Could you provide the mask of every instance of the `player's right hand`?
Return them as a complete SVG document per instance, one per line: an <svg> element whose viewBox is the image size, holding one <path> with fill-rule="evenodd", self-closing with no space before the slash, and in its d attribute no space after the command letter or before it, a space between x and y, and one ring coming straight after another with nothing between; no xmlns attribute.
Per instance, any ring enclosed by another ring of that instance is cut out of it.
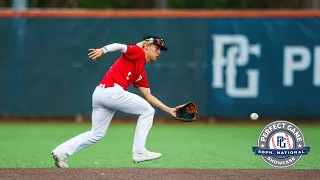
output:
<svg viewBox="0 0 320 180"><path fill-rule="evenodd" d="M177 109L175 108L169 108L168 113L172 115L174 117L176 117L176 113Z"/></svg>
<svg viewBox="0 0 320 180"><path fill-rule="evenodd" d="M95 49L92 48L88 50L91 51L88 55L90 59L93 59L95 61L99 58L104 54L103 50L99 48L100 49Z"/></svg>

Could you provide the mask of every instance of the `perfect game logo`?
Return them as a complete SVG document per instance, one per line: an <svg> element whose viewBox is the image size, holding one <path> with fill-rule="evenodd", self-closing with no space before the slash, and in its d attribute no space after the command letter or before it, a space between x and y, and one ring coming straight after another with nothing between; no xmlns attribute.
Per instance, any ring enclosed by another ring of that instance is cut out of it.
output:
<svg viewBox="0 0 320 180"><path fill-rule="evenodd" d="M258 147L253 147L252 149L255 154L261 156L264 161L273 167L282 168L288 167L293 165L298 162L303 155L307 155L311 148L305 146L305 140L303 135L301 131L297 126L290 122L286 121L276 121L267 125L261 132L259 136L258 143Z"/></svg>

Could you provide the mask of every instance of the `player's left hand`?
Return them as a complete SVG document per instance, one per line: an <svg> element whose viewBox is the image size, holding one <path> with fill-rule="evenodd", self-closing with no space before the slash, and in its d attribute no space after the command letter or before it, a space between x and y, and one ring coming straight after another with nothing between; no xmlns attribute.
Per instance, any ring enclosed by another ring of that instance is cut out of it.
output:
<svg viewBox="0 0 320 180"><path fill-rule="evenodd" d="M103 55L104 53L102 49L95 49L92 48L88 50L91 51L88 55L90 59L93 59L95 61Z"/></svg>
<svg viewBox="0 0 320 180"><path fill-rule="evenodd" d="M181 105L178 105L176 108L176 115L175 119L182 122L193 122L197 120L198 112L197 107L195 103L191 101L191 102L186 103Z"/></svg>

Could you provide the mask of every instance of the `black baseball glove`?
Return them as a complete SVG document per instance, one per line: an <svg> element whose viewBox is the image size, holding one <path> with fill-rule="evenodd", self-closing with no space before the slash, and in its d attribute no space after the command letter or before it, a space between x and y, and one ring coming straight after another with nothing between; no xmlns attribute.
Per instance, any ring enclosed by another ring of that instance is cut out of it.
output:
<svg viewBox="0 0 320 180"><path fill-rule="evenodd" d="M193 102L189 102L184 104L176 106L175 108L177 109L176 111L176 115L175 119L182 122L193 122L197 119L198 113L198 111L195 103Z"/></svg>

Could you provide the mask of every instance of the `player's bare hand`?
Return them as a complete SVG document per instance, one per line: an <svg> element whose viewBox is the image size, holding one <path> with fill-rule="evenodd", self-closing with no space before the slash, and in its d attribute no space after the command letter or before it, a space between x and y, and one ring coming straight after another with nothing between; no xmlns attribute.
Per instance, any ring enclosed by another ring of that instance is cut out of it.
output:
<svg viewBox="0 0 320 180"><path fill-rule="evenodd" d="M172 115L174 117L176 117L176 110L178 109L174 108L169 108L168 113Z"/></svg>
<svg viewBox="0 0 320 180"><path fill-rule="evenodd" d="M104 53L102 49L91 49L93 48L89 49L89 51L91 51L88 55L90 59L93 59L95 61L103 55Z"/></svg>

